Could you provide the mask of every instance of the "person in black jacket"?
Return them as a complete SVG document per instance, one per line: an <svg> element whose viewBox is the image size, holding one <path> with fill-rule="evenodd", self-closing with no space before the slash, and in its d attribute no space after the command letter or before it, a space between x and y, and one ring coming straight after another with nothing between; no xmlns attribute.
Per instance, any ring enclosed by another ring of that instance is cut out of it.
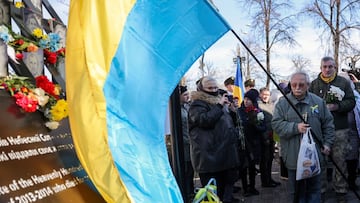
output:
<svg viewBox="0 0 360 203"><path fill-rule="evenodd" d="M262 111L258 106L258 102L259 92L255 89L250 89L245 93L243 102L238 110L242 123L246 142L245 143L246 147L245 152L240 159L247 161L247 167L242 167L241 173L241 177L242 183L244 190L244 196L259 195L259 192L255 189L255 185L256 169L255 165L260 163L261 155L261 147L262 135L266 129L264 113ZM249 186L248 182L247 175L249 176Z"/></svg>
<svg viewBox="0 0 360 203"><path fill-rule="evenodd" d="M239 165L238 150L237 152L239 132L235 126L234 115L235 108L229 104L226 94L220 97L217 83L215 79L209 76L205 76L199 80L197 88L199 90L191 93L192 102L190 106L188 117L190 141L190 149L191 161L194 169L199 175L202 186L205 186L211 178L215 178L217 185L217 190L219 198L225 203L233 202L232 197L233 186L237 178L237 168Z"/></svg>

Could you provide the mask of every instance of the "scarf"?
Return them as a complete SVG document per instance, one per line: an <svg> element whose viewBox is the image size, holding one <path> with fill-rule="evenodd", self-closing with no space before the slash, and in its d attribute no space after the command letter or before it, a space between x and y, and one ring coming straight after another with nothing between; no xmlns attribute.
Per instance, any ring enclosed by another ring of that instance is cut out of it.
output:
<svg viewBox="0 0 360 203"><path fill-rule="evenodd" d="M320 77L325 83L329 83L335 79L336 75L336 73L335 73L330 77L327 78L325 77L320 73Z"/></svg>

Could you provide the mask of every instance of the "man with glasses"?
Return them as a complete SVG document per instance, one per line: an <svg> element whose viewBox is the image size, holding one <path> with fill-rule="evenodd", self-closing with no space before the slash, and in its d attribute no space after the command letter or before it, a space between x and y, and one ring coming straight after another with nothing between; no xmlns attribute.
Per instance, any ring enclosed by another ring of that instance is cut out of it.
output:
<svg viewBox="0 0 360 203"><path fill-rule="evenodd" d="M281 155L288 170L288 178L290 198L291 202L321 202L321 175L317 175L309 178L298 181L296 181L296 177L297 161L302 135L310 127L313 133L312 136L322 142L322 146L316 145L320 161L322 164L324 161L324 157L321 153L329 153L333 143L334 129L333 118L324 101L319 97L312 93L308 92L310 81L308 74L304 72L296 72L290 77L291 92L286 95L288 101L285 97L281 97L275 106L272 122L273 129L279 136L282 149L281 150ZM293 107L294 106L300 115L304 117L305 123L302 119L296 112ZM289 102L293 103L292 107Z"/></svg>
<svg viewBox="0 0 360 203"><path fill-rule="evenodd" d="M330 156L332 157L333 162L337 164L344 175L347 176L347 171L345 159L346 150L348 145L348 137L349 129L347 117L349 111L353 109L355 105L355 98L349 82L344 78L337 75L337 69L333 57L322 57L320 69L321 71L316 79L311 82L309 91L312 92L325 100L327 107L334 117L335 133L335 137L334 144L332 148ZM335 175L333 181L333 185L337 198L338 202L346 202L345 196L348 190L347 181L342 176L338 170L335 170ZM322 193L325 194L327 186L327 177L326 173L322 173L323 179ZM329 174L331 178L333 174Z"/></svg>
<svg viewBox="0 0 360 203"><path fill-rule="evenodd" d="M274 106L272 102L270 102L270 90L266 87L264 87L259 90L260 94L259 97L260 99L258 103L260 108L263 112L265 117L266 131L262 134L261 151L260 171L261 175L261 179L262 187L275 187L281 184L273 179L271 175L272 173L272 164L274 156L275 147L275 143L273 137L273 130L271 124L272 117Z"/></svg>

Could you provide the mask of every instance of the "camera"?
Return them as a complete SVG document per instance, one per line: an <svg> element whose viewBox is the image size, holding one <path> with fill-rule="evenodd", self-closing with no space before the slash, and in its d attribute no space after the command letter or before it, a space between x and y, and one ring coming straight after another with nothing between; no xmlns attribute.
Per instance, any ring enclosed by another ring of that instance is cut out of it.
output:
<svg viewBox="0 0 360 203"><path fill-rule="evenodd" d="M360 69L358 68L353 67L351 64L351 62L349 65L350 69L341 69L342 71L348 73L348 74L350 73L354 75L357 79L360 79ZM350 78L352 79L354 78L351 78L351 75Z"/></svg>
<svg viewBox="0 0 360 203"><path fill-rule="evenodd" d="M232 103L233 103L233 95L226 95L226 97L227 97L229 102Z"/></svg>

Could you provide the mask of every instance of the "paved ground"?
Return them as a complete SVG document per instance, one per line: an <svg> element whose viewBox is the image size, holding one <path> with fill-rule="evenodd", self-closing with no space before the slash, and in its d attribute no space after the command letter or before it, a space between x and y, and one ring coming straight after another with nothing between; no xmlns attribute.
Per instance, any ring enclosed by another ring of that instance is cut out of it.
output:
<svg viewBox="0 0 360 203"><path fill-rule="evenodd" d="M256 196L244 197L242 195L242 191L239 192L233 195L242 201L240 202L253 203L289 203L293 202L288 198L287 184L287 180L282 180L279 178L280 170L277 160L274 160L273 165L272 176L274 180L281 182L281 185L274 188L265 188L261 187L260 175L257 175L256 184L256 188L260 191L260 195ZM337 203L335 194L330 185L326 194L326 203ZM348 191L347 197L348 203L359 203L360 201L352 191ZM360 185L360 176L357 180L358 185ZM237 182L236 185L241 186L241 182ZM357 193L360 194L360 192L358 189Z"/></svg>
<svg viewBox="0 0 360 203"><path fill-rule="evenodd" d="M256 196L245 197L242 195L242 191L238 192L239 193L234 193L234 197L241 200L240 202L253 203L291 203L291 201L288 197L287 184L287 180L281 180L279 174L280 174L279 165L277 161L278 160L274 160L273 165L273 169L272 176L274 180L281 182L281 185L274 188L265 188L261 187L260 175L257 175L256 180L256 188L261 194ZM325 203L336 203L335 192L331 188L330 183L329 186L328 191L326 194L326 199ZM348 202L349 203L360 203L360 201L352 191L349 191L346 197ZM239 180L235 185L241 187L241 183ZM360 186L360 176L357 180L357 185ZM358 190L357 193L360 194L360 190Z"/></svg>

